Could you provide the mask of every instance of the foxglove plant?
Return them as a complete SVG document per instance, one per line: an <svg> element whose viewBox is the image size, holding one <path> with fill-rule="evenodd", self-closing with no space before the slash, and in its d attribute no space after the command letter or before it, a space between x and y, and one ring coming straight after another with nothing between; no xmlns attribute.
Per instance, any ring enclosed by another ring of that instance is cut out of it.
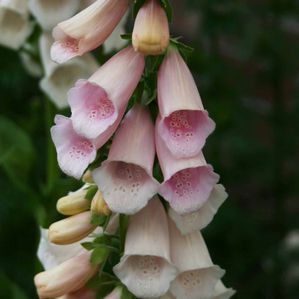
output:
<svg viewBox="0 0 299 299"><path fill-rule="evenodd" d="M46 271L35 276L35 282L40 298L57 297L61 299L92 298L116 299L139 298L184 299L228 299L234 294L233 290L225 287L221 279L225 271L213 263L200 231L210 223L227 197L224 187L218 183L220 178L211 165L206 162L202 150L207 138L215 128L215 124L204 107L193 77L181 53L188 48L176 39L170 39L169 24L171 9L168 1L152 0L136 0L133 4L134 26L132 35L125 35L128 45L110 58L87 79L75 71L79 78L70 89L67 96L71 114L70 118L60 115L55 116L55 124L51 129L51 135L56 148L58 163L64 173L84 182L82 188L59 199L57 203L57 211L68 218L53 223L47 232L43 231L38 253ZM91 56L88 52L104 44L115 28L126 19L125 14L129 6L129 0L80 1L85 8L75 16L58 24L53 30L54 42L51 49L51 59L64 65L57 65L49 61L49 50L42 58L46 72L44 80L51 77L51 69L66 67ZM66 258L56 259L52 251L60 252L61 248ZM48 84L50 94L56 88Z"/></svg>

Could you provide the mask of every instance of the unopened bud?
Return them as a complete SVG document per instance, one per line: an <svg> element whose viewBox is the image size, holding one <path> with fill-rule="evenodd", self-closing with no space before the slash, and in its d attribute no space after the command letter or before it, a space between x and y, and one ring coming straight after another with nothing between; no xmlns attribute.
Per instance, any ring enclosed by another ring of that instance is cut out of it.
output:
<svg viewBox="0 0 299 299"><path fill-rule="evenodd" d="M56 206L58 212L64 215L74 215L85 211L89 209L90 207L90 201L87 199L85 197L87 193L88 189L86 188L82 188L68 195L59 199Z"/></svg>
<svg viewBox="0 0 299 299"><path fill-rule="evenodd" d="M92 172L89 170L87 170L84 174L82 178L82 181L85 183L93 184L94 182L92 175Z"/></svg>
<svg viewBox="0 0 299 299"><path fill-rule="evenodd" d="M102 194L100 190L98 190L92 200L91 205L91 210L92 214L99 215L109 216L111 213L111 211L108 206L104 199Z"/></svg>
<svg viewBox="0 0 299 299"><path fill-rule="evenodd" d="M160 55L165 51L168 46L169 42L169 26L166 14L164 10L160 4L157 0L148 0L140 9L137 15L134 26L132 37L133 46L135 50L140 52L146 55Z"/></svg>
<svg viewBox="0 0 299 299"><path fill-rule="evenodd" d="M94 276L99 267L90 264L90 252L85 252L66 261L54 268L40 273L35 276L34 280L39 298L54 298L59 297L68 293L74 292L82 288L90 278Z"/></svg>
<svg viewBox="0 0 299 299"><path fill-rule="evenodd" d="M53 243L60 245L70 244L79 241L84 238L88 236L96 227L95 225L91 224L91 217L90 210L67 218L57 222L53 223L49 228L49 240Z"/></svg>

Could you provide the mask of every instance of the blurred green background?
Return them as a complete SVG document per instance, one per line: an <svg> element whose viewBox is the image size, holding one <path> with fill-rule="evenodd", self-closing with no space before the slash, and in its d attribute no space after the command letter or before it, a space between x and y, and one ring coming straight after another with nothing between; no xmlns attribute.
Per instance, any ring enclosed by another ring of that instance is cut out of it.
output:
<svg viewBox="0 0 299 299"><path fill-rule="evenodd" d="M299 237L293 239L291 247L285 238L299 228L299 171L299 98L299 0L253 0L249 1L225 0L196 0L191 1L173 1L174 11L172 34L184 36L183 40L195 49L188 62L196 78L204 104L217 124L216 132L209 138L204 151L208 161L213 164L230 196L204 234L214 262L227 270L224 282L238 291L234 298L299 299ZM55 152L49 137L49 130L56 112L54 107L39 90L38 80L29 76L24 69L17 53L0 47L0 277L0 298L31 299L36 298L32 276L42 269L35 255L39 237L38 224L46 226L57 217L55 205L57 199L81 184L62 175L56 164Z"/></svg>

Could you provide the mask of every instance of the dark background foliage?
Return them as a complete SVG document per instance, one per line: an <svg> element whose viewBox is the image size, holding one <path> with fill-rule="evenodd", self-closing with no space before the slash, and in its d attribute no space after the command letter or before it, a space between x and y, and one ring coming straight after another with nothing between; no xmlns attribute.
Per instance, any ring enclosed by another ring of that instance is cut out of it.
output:
<svg viewBox="0 0 299 299"><path fill-rule="evenodd" d="M195 49L188 62L196 78L204 104L217 124L216 132L209 138L204 151L208 161L213 164L230 196L210 226L203 231L214 262L228 270L223 282L237 290L236 298L299 299L299 250L289 250L284 246L286 236L299 227L299 206L298 202L299 176L298 168L299 122L299 67L299 2L295 0L253 0L249 1L225 0L190 0L186 1L173 1L174 15L172 30L175 36L182 35L184 41ZM0 298L28 299L36 297L32 279L41 268L35 254L39 236L38 223L46 226L57 217L55 210L56 200L78 184L62 175L58 169L49 136L49 129L56 109L39 91L38 80L31 77L24 70L17 53L0 47L0 254Z"/></svg>

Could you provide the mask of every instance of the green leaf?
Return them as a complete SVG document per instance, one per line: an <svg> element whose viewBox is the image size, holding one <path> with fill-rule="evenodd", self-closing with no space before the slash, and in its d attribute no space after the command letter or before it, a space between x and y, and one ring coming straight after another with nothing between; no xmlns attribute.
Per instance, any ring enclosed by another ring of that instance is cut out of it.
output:
<svg viewBox="0 0 299 299"><path fill-rule="evenodd" d="M131 293L130 292L123 284L122 288L122 292L121 299L136 299L136 297Z"/></svg>
<svg viewBox="0 0 299 299"><path fill-rule="evenodd" d="M93 186L88 187L88 190L85 196L85 200L86 199L91 201L95 195L98 190L98 187L95 185L91 185Z"/></svg>
<svg viewBox="0 0 299 299"><path fill-rule="evenodd" d="M171 5L169 1L170 0L160 0L160 2L165 11L169 22L173 22L172 21L173 14Z"/></svg>
<svg viewBox="0 0 299 299"><path fill-rule="evenodd" d="M98 247L94 249L91 256L91 263L94 265L98 265L104 263L107 258L109 254L109 249L108 249L104 247Z"/></svg>
<svg viewBox="0 0 299 299"><path fill-rule="evenodd" d="M125 40L132 40L132 34L131 33L127 33L125 34L121 34L121 38Z"/></svg>
<svg viewBox="0 0 299 299"><path fill-rule="evenodd" d="M171 45L176 47L183 57L186 59L191 55L194 50L195 49L181 42L179 42L180 37L176 38L172 38L170 41Z"/></svg>
<svg viewBox="0 0 299 299"><path fill-rule="evenodd" d="M91 218L91 223L95 225L103 227L106 224L107 220L107 218L110 216L98 215L93 214Z"/></svg>

